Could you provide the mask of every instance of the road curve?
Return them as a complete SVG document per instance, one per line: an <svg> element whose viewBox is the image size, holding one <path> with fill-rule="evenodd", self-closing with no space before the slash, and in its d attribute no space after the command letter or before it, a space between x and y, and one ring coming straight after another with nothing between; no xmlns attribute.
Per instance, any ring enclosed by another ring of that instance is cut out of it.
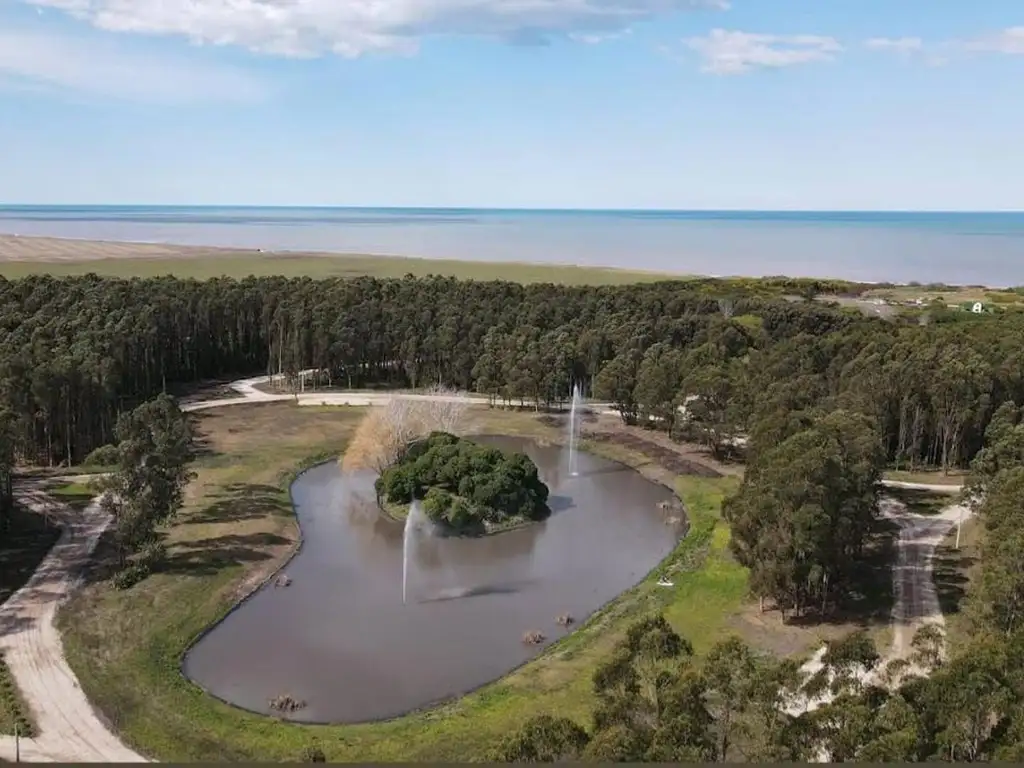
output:
<svg viewBox="0 0 1024 768"><path fill-rule="evenodd" d="M44 492L41 481L19 481L17 492L18 501L54 519L63 529L62 535L27 583L0 607L0 644L12 674L38 725L36 738L20 740L20 758L34 762L149 762L126 746L104 724L89 703L64 657L61 639L54 622L57 610L77 585L81 571L110 521L96 500L83 512L76 512ZM293 401L302 406L339 405L360 406L383 405L396 396L386 393L348 392L271 394L256 388L271 378L266 375L237 381L230 386L239 396L181 403L182 411L197 411L247 403ZM904 612L909 620L932 616L932 599L918 576L908 576L901 593L918 595ZM907 541L941 541L937 517L935 527L921 527L914 523L903 528ZM923 485L893 481L885 484L896 487L957 493L960 487ZM909 560L901 565L909 575L930 570L930 556L924 560ZM14 761L16 748L13 737L0 737L0 758ZM465 397L456 395L402 394L403 399L445 400ZM616 413L608 403L593 403L588 407L603 413ZM487 404L486 397L465 396L471 403Z"/></svg>
<svg viewBox="0 0 1024 768"><path fill-rule="evenodd" d="M31 762L147 762L144 758L123 745L98 718L64 658L61 639L55 624L56 611L79 581L82 567L86 564L109 521L97 498L84 512L78 513L46 494L38 484L22 484L17 495L20 503L48 517L63 527L62 534L28 582L0 607L0 648L25 701L31 709L38 733L36 738L22 738L17 746L13 736L0 737L0 757L11 762L19 755L21 760Z"/></svg>

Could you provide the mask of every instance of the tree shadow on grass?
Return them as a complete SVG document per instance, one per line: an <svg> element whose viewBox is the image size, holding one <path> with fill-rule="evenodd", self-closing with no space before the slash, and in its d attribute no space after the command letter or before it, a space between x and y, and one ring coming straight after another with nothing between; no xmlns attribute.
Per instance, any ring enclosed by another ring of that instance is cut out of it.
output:
<svg viewBox="0 0 1024 768"><path fill-rule="evenodd" d="M940 607L944 615L953 615L961 612L969 583L968 571L978 559L961 550L959 551L947 546L937 547L932 563L933 567L933 578Z"/></svg>
<svg viewBox="0 0 1024 768"><path fill-rule="evenodd" d="M216 456L220 453L214 449L210 437L201 429L199 416L194 412L186 414L194 435L192 445L193 452L196 459L200 460Z"/></svg>
<svg viewBox="0 0 1024 768"><path fill-rule="evenodd" d="M292 514L292 507L287 495L279 488L271 485L240 483L227 486L215 497L213 502L194 514L183 519L183 524L231 523L277 516L288 516Z"/></svg>
<svg viewBox="0 0 1024 768"><path fill-rule="evenodd" d="M890 622L895 599L893 582L900 528L892 521L878 520L874 531L868 538L863 555L854 565L850 577L850 585L837 604L828 606L823 614L818 606L807 611L801 616L789 618L787 622L794 626L829 626L853 625L863 628L885 625Z"/></svg>
<svg viewBox="0 0 1024 768"><path fill-rule="evenodd" d="M907 512L927 516L936 516L944 509L949 506L951 497L949 494L938 494L933 491L924 491L916 489L896 488L886 488L884 494L906 505Z"/></svg>
<svg viewBox="0 0 1024 768"><path fill-rule="evenodd" d="M61 529L47 520L46 516L30 511L15 503L11 514L9 528L0 533L0 603L4 602L27 582L60 536Z"/></svg>
<svg viewBox="0 0 1024 768"><path fill-rule="evenodd" d="M90 506L95 498L95 494L86 491L84 492L56 492L53 494L55 498L77 511L83 511Z"/></svg>
<svg viewBox="0 0 1024 768"><path fill-rule="evenodd" d="M231 534L186 545L178 545L159 566L157 572L164 573L197 576L213 575L224 569L242 564L266 561L274 555L272 548L291 544L290 540L279 535L267 532L260 532L249 534Z"/></svg>

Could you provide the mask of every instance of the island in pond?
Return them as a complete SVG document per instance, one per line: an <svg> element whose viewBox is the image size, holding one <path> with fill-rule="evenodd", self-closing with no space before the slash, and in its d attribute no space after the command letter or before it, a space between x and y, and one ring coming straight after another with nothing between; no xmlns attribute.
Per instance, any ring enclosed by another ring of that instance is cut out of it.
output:
<svg viewBox="0 0 1024 768"><path fill-rule="evenodd" d="M426 438L409 444L401 455L376 481L377 496L388 506L408 505L419 499L426 516L449 533L464 535L479 535L508 529L525 523L543 520L551 514L548 504L549 489L539 478L537 467L529 457L521 453L509 453L443 432L435 432Z"/></svg>

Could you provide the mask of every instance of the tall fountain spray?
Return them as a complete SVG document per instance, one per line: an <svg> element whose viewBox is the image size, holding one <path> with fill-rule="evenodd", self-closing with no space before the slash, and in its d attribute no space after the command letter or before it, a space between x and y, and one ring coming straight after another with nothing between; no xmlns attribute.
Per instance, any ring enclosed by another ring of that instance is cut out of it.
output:
<svg viewBox="0 0 1024 768"><path fill-rule="evenodd" d="M403 534L403 567L402 592L403 604L406 604L410 555L413 542L413 538L420 524L422 512L418 501L413 501L406 518Z"/></svg>
<svg viewBox="0 0 1024 768"><path fill-rule="evenodd" d="M571 402L569 418L569 434L568 438L569 448L569 474L574 477L578 475L577 459L578 443L580 428L580 419L579 408L582 398L580 386L578 382L573 385L571 397Z"/></svg>

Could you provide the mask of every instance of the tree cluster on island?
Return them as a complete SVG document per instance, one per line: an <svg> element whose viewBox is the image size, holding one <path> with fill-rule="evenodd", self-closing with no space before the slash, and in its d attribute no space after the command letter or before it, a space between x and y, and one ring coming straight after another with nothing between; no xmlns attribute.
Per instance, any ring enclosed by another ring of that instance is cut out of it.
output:
<svg viewBox="0 0 1024 768"><path fill-rule="evenodd" d="M551 514L547 502L550 491L539 477L536 464L524 453L510 453L444 432L435 432L426 438L409 444L394 464L385 470L376 481L377 495L387 503L406 506L416 500L420 501L425 515L444 530L463 535L474 535L501 530L523 523L543 520Z"/></svg>

